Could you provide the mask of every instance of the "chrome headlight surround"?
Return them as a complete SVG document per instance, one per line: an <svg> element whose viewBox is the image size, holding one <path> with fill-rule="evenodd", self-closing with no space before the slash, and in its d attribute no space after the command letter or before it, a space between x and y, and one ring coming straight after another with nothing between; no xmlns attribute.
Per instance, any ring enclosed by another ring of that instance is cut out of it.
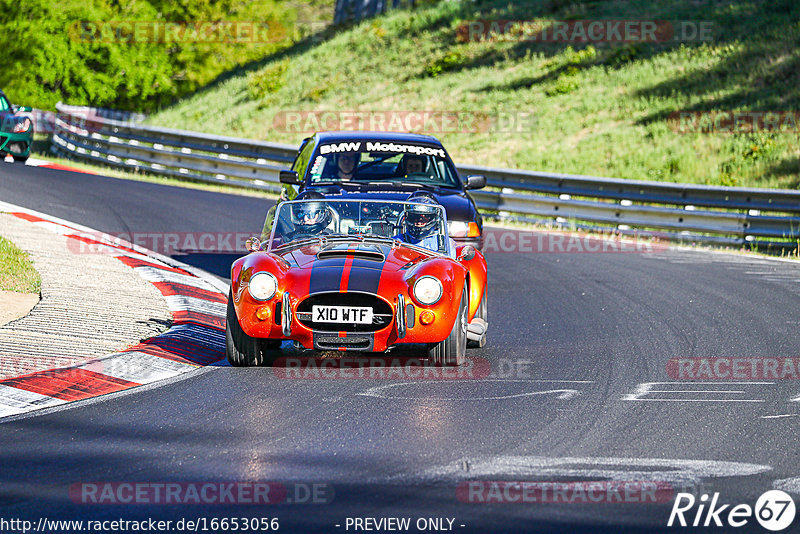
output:
<svg viewBox="0 0 800 534"><path fill-rule="evenodd" d="M443 294L443 286L440 280L430 275L426 275L419 278L414 284L412 293L414 297L420 304L428 306L435 304L440 300Z"/></svg>
<svg viewBox="0 0 800 534"><path fill-rule="evenodd" d="M278 284L276 277L270 273L266 272L259 272L252 276L248 283L248 290L252 298L259 301L267 301L274 297L277 292Z"/></svg>

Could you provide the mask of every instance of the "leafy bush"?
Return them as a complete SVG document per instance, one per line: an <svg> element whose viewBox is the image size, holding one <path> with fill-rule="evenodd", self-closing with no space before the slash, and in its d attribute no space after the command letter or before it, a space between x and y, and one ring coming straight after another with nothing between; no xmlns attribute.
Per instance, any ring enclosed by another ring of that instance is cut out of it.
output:
<svg viewBox="0 0 800 534"><path fill-rule="evenodd" d="M276 93L285 84L285 74L289 67L289 58L271 65L267 67L260 72L249 75L248 80L248 92L252 99L256 100L260 100L271 94Z"/></svg>
<svg viewBox="0 0 800 534"><path fill-rule="evenodd" d="M68 103L147 111L167 104L210 83L222 73L250 61L264 57L290 44L295 37L292 10L284 0L181 0L173 2L164 0L129 0L125 2L70 0L0 0L0 43L4 56L3 67L0 71L0 85L14 102L51 110L59 99ZM253 21L253 36L220 32L210 39L204 31L212 27L208 20L228 24L235 21ZM154 28L169 23L180 29L170 34L156 34ZM137 37L130 24L135 22L152 33Z"/></svg>
<svg viewBox="0 0 800 534"><path fill-rule="evenodd" d="M548 96L556 96L562 94L568 94L578 89L579 84L573 77L572 79L570 72L559 76L554 84L545 90L545 94Z"/></svg>
<svg viewBox="0 0 800 534"><path fill-rule="evenodd" d="M613 68L619 68L625 64L635 60L639 57L642 51L642 46L637 43L635 44L629 44L616 48L610 53L608 55L605 60L605 64Z"/></svg>
<svg viewBox="0 0 800 534"><path fill-rule="evenodd" d="M441 56L430 61L426 66L425 71L428 76L432 77L436 77L445 72L452 71L464 65L467 59L464 54L457 50L451 50Z"/></svg>

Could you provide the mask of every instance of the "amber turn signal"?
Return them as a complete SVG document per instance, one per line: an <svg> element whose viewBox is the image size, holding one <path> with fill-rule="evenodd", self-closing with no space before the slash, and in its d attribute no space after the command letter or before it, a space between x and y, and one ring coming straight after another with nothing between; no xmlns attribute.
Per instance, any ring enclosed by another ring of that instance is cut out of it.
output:
<svg viewBox="0 0 800 534"><path fill-rule="evenodd" d="M428 310L423 310L420 314L419 319L420 323L424 325L429 325L435 320L435 315L432 311Z"/></svg>
<svg viewBox="0 0 800 534"><path fill-rule="evenodd" d="M271 312L269 307L267 306L263 306L258 308L256 312L256 316L259 320L264 321L265 321L270 318Z"/></svg>

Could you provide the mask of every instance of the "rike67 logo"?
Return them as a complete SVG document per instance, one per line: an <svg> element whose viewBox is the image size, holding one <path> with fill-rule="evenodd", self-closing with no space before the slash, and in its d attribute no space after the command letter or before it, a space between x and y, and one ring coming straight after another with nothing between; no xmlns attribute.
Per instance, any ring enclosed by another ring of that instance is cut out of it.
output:
<svg viewBox="0 0 800 534"><path fill-rule="evenodd" d="M747 526L753 518L764 528L771 531L781 531L787 529L793 522L796 512L795 503L790 495L780 490L770 490L760 496L753 507L747 504L740 504L733 506L729 504L719 504L719 493L714 493L711 498L706 494L701 495L699 499L689 493L679 493L676 497L668 522L667 526L693 527L726 526L737 528Z"/></svg>

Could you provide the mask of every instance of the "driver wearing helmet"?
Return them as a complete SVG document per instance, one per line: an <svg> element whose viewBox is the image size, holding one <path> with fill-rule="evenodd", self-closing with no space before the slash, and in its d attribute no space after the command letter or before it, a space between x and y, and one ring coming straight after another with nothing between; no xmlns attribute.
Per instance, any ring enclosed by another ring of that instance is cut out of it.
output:
<svg viewBox="0 0 800 534"><path fill-rule="evenodd" d="M292 205L292 220L295 229L292 235L292 239L304 237L314 237L328 234L327 226L329 225L332 219L331 209L323 202L315 200L313 201L301 203Z"/></svg>

